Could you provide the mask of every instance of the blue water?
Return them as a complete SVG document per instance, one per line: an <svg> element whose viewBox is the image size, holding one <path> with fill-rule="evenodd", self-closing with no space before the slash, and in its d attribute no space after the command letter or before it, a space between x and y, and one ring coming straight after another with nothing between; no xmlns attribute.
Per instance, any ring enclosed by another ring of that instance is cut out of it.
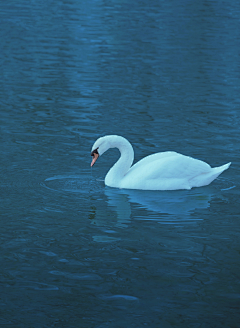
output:
<svg viewBox="0 0 240 328"><path fill-rule="evenodd" d="M74 328L171 327L218 328L239 327L240 314L240 244L239 189L240 183L239 152L240 100L239 52L240 5L238 1L137 1L36 1L21 0L17 1L2 1L0 5L0 73L0 138L1 156L0 184L1 188L0 253L1 264L0 277L1 327L25 328L62 327ZM132 142L136 161L154 152L173 150L205 161L214 167L232 161L231 167L209 186L185 191L160 192L133 190L120 190L104 186L103 178L118 157L117 149L105 153L91 170L91 147L98 137L107 134L120 134Z"/></svg>

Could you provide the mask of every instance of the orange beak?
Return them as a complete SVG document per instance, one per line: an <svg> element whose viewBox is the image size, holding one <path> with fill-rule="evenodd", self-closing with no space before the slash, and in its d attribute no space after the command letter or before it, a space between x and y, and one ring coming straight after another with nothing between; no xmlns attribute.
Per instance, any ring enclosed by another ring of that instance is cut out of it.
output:
<svg viewBox="0 0 240 328"><path fill-rule="evenodd" d="M93 158L91 163L91 167L94 165L97 160L99 156L99 154L97 153L93 153L92 157L93 155Z"/></svg>

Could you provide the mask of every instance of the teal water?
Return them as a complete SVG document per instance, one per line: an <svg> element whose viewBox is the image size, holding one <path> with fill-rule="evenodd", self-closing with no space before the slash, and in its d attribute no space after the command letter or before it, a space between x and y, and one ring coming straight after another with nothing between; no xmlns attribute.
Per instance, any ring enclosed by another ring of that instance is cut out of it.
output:
<svg viewBox="0 0 240 328"><path fill-rule="evenodd" d="M239 269L240 262L239 171L240 78L239 71L239 23L240 6L238 2L208 1L199 2L181 1L88 1L33 1L21 0L0 3L1 77L0 82L1 154L0 184L1 188L0 253L0 297L1 305L0 326L18 328L66 327L71 328L174 327L239 327L240 290ZM106 173L119 156L116 150L109 151L100 158L94 168L90 168L92 143L99 137L107 134L119 134L127 138L133 145L136 161L154 152L172 150L201 159L215 167L232 161L231 167L209 186L188 191L159 192L115 189L104 186L103 180Z"/></svg>

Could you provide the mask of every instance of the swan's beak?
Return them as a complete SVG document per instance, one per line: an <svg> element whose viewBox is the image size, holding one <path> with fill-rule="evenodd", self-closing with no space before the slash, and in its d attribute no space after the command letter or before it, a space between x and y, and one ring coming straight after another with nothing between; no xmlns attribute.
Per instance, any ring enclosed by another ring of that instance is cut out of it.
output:
<svg viewBox="0 0 240 328"><path fill-rule="evenodd" d="M97 160L99 156L99 154L95 153L92 155L93 157L91 164L91 167L94 165Z"/></svg>
<svg viewBox="0 0 240 328"><path fill-rule="evenodd" d="M99 156L98 149L97 147L94 151L92 151L91 155L93 158L91 163L91 167L94 165Z"/></svg>

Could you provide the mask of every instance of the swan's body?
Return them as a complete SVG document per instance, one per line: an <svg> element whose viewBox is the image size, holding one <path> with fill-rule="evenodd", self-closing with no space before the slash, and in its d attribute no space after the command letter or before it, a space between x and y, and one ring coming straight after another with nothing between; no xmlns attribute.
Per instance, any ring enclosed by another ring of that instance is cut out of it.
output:
<svg viewBox="0 0 240 328"><path fill-rule="evenodd" d="M134 157L133 149L130 143L123 137L115 135L100 137L94 144L92 148L92 152L93 160L91 166L96 162L97 158L110 148L118 148L121 154L119 159L109 171L105 178L105 185L112 187L130 189L155 190L167 190L190 189L193 187L201 187L209 184L221 174L225 170L229 167L231 163L226 164L215 168L211 168L210 165L202 161L174 152L170 151L152 154L144 158L131 167Z"/></svg>

